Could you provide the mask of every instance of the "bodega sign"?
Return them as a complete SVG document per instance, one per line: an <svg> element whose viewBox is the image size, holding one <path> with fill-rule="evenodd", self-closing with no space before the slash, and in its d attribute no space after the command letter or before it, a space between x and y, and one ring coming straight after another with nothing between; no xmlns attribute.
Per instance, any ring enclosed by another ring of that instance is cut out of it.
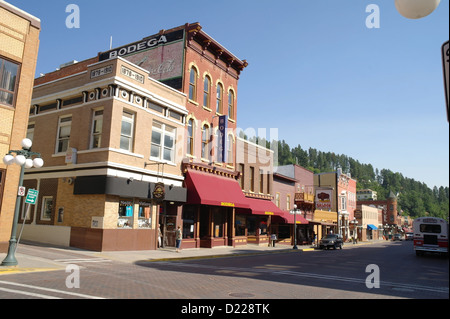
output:
<svg viewBox="0 0 450 319"><path fill-rule="evenodd" d="M149 36L151 37L146 38L141 41L129 44L122 47L118 48L99 54L99 60L101 61L117 57L121 57L133 54L154 48L160 45L165 45L178 40L182 39L184 34L182 29L168 34Z"/></svg>

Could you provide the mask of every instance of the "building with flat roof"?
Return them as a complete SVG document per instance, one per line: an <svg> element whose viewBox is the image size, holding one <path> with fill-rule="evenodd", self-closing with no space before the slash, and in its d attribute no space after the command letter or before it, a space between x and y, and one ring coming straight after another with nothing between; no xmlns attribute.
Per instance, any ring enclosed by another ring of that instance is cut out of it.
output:
<svg viewBox="0 0 450 319"><path fill-rule="evenodd" d="M39 36L41 28L39 19L4 1L0 1L0 153L2 158L12 150L22 150L21 141L26 137L29 109L37 59L39 44ZM0 251L6 251L10 237L18 190L20 176L20 167L16 165L6 166L1 160L0 165Z"/></svg>

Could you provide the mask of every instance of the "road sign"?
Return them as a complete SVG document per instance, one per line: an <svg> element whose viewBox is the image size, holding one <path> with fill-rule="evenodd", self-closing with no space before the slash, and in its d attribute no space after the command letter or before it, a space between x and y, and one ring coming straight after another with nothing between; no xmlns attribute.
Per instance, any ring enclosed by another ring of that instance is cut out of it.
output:
<svg viewBox="0 0 450 319"><path fill-rule="evenodd" d="M446 101L447 113L447 118L449 122L449 115L450 117L449 110L449 40L442 45L442 56L444 80L444 84Z"/></svg>
<svg viewBox="0 0 450 319"><path fill-rule="evenodd" d="M23 186L19 186L18 195L19 196L23 196L21 197L25 196L26 188Z"/></svg>
<svg viewBox="0 0 450 319"><path fill-rule="evenodd" d="M39 192L38 191L33 189L29 189L27 195L25 202L29 204L35 205L38 195Z"/></svg>

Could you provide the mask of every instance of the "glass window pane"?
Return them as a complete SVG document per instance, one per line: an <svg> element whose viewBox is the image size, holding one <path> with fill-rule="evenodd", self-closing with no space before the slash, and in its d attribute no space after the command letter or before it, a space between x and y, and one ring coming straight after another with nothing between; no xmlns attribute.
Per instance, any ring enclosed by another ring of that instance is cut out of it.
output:
<svg viewBox="0 0 450 319"><path fill-rule="evenodd" d="M152 133L152 137L151 141L152 143L160 145L161 143L161 133L156 131L153 131Z"/></svg>
<svg viewBox="0 0 450 319"><path fill-rule="evenodd" d="M155 157L159 158L160 156L160 147L157 145L152 145L151 148L151 157Z"/></svg>
<svg viewBox="0 0 450 319"><path fill-rule="evenodd" d="M169 149L165 148L164 151L164 160L171 161L173 161L173 155L172 157L173 152L172 149Z"/></svg>
<svg viewBox="0 0 450 319"><path fill-rule="evenodd" d="M0 59L0 67L1 69L3 63L3 66L2 72L0 75L0 87L7 90L12 91L14 91L15 87L16 80L18 68L18 65L12 63L5 60Z"/></svg>
<svg viewBox="0 0 450 319"><path fill-rule="evenodd" d="M94 125L93 132L96 133L101 133L102 131L102 124L103 120L102 119L98 119L94 121Z"/></svg>
<svg viewBox="0 0 450 319"><path fill-rule="evenodd" d="M121 136L120 141L120 149L127 150L131 149L130 148L130 139L127 137Z"/></svg>
<svg viewBox="0 0 450 319"><path fill-rule="evenodd" d="M174 138L172 136L168 135L166 135L164 139L164 146L168 148L173 148L174 142Z"/></svg>
<svg viewBox="0 0 450 319"><path fill-rule="evenodd" d="M70 137L71 127L72 126L63 126L61 127L60 128L60 132L59 137L61 138L65 138Z"/></svg>
<svg viewBox="0 0 450 319"><path fill-rule="evenodd" d="M121 133L124 135L126 135L131 136L132 130L132 124L128 122L124 121L122 121Z"/></svg>

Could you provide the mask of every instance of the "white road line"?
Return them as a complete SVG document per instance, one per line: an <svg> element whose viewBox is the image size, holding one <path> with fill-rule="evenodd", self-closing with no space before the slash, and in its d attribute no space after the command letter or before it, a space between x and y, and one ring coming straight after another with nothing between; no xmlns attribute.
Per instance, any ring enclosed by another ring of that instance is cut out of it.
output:
<svg viewBox="0 0 450 319"><path fill-rule="evenodd" d="M70 259L60 259L52 260L56 262L67 263L95 263L106 262L110 262L112 261L108 259L98 258L74 258Z"/></svg>
<svg viewBox="0 0 450 319"><path fill-rule="evenodd" d="M105 299L105 298L94 296L83 294L54 289L36 286L24 284L16 283L5 281L0 281L0 284L9 285L25 288L40 290L57 293L62 294L64 294L78 297L92 299Z"/></svg>
<svg viewBox="0 0 450 319"><path fill-rule="evenodd" d="M3 291L15 294L18 294L30 296L45 299L63 299L61 298L55 297L41 294L26 292L24 291L11 289L5 288L0 287L0 291Z"/></svg>

